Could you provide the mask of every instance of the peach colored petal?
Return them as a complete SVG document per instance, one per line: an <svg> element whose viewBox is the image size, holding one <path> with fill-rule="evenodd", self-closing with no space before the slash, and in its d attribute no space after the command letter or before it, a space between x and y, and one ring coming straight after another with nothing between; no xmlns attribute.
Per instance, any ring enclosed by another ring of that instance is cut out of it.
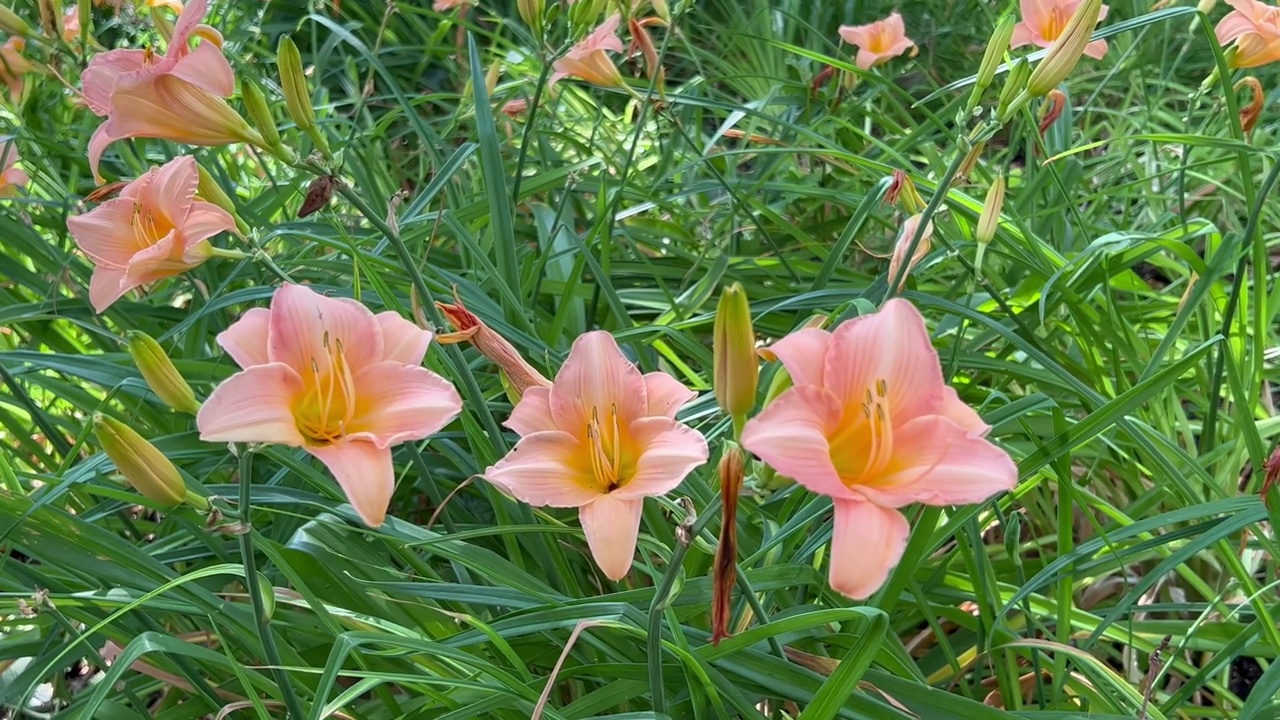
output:
<svg viewBox="0 0 1280 720"><path fill-rule="evenodd" d="M838 34L843 41L848 44L858 46L866 45L868 28L865 24L860 26L845 25L838 28Z"/></svg>
<svg viewBox="0 0 1280 720"><path fill-rule="evenodd" d="M1044 40L1034 28L1026 22L1021 22L1016 25L1011 39L1011 48L1014 49L1027 45L1035 45L1041 47L1048 47L1052 42Z"/></svg>
<svg viewBox="0 0 1280 720"><path fill-rule="evenodd" d="M90 281L89 294L91 304L98 313L103 312L132 288L124 283L126 271L122 268L115 268L99 265L94 268Z"/></svg>
<svg viewBox="0 0 1280 720"><path fill-rule="evenodd" d="M559 430L551 413L550 400L550 387L531 387L526 389L504 425L522 436L544 431Z"/></svg>
<svg viewBox="0 0 1280 720"><path fill-rule="evenodd" d="M790 376L794 385L815 385L820 386L824 385L826 358L830 346L831 332L816 328L805 328L788 335L770 345L769 350L784 365Z"/></svg>
<svg viewBox="0 0 1280 720"><path fill-rule="evenodd" d="M944 390L943 401L940 414L949 419L966 431L969 435L977 437L985 437L991 428L982 419L975 410L961 400L954 388L947 386Z"/></svg>
<svg viewBox="0 0 1280 720"><path fill-rule="evenodd" d="M331 366L330 348L336 350L339 345L349 367L355 373L384 357L383 340L375 317L364 305L348 299L325 297L303 285L286 284L276 291L272 299L268 351L272 362L281 362L295 369L300 375L313 373L313 368L323 377L328 374Z"/></svg>
<svg viewBox="0 0 1280 720"><path fill-rule="evenodd" d="M436 433L455 418L462 410L462 401L455 389L448 381L425 368L392 361L382 361L365 366L354 378L355 394L358 410L345 432L351 439L367 440L382 448L408 441L420 440Z"/></svg>
<svg viewBox="0 0 1280 720"><path fill-rule="evenodd" d="M423 329L393 311L385 311L375 316L382 334L384 346L382 359L415 366L422 364L433 336L431 332Z"/></svg>
<svg viewBox="0 0 1280 720"><path fill-rule="evenodd" d="M1257 27L1254 21L1243 12L1236 10L1223 17L1215 28L1215 34L1219 44L1225 47L1235 40L1246 34L1257 32Z"/></svg>
<svg viewBox="0 0 1280 720"><path fill-rule="evenodd" d="M1045 40L1040 34L1040 29L1048 25L1056 8L1062 4L1061 0L1020 0L1021 16L1024 24L1030 28L1034 36L1040 39Z"/></svg>
<svg viewBox="0 0 1280 720"><path fill-rule="evenodd" d="M486 479L522 501L537 506L566 507L579 507L601 497L601 493L593 488L594 479L582 476L580 457L585 450L577 438L566 432L553 430L532 433L523 437L507 455L484 473Z"/></svg>
<svg viewBox="0 0 1280 720"><path fill-rule="evenodd" d="M887 301L878 312L847 321L833 332L825 368L824 385L845 406L858 406L865 401L866 392L884 380L892 417L904 419L937 412L942 400L944 384L938 359L922 316L911 302L896 298Z"/></svg>
<svg viewBox="0 0 1280 720"><path fill-rule="evenodd" d="M832 449L827 438L838 428L841 410L836 398L823 388L805 385L793 387L779 396L760 413L746 423L742 435L743 446L784 476L792 478L813 492L836 497L853 497L839 477L831 458Z"/></svg>
<svg viewBox="0 0 1280 720"><path fill-rule="evenodd" d="M127 265L125 283L137 287L180 274L191 269L203 261L190 262L185 258L181 248L178 244L178 236L176 231L171 231L151 245L137 252Z"/></svg>
<svg viewBox="0 0 1280 720"><path fill-rule="evenodd" d="M1104 40L1097 40L1087 44L1084 51L1084 55L1093 59L1100 59L1105 56L1108 50L1108 43Z"/></svg>
<svg viewBox="0 0 1280 720"><path fill-rule="evenodd" d="M223 97L230 97L235 91L234 73L221 49L212 43L202 42L188 55L177 61L169 72L174 76L180 78L205 91Z"/></svg>
<svg viewBox="0 0 1280 720"><path fill-rule="evenodd" d="M583 432L593 418L606 418L615 407L619 423L625 426L646 413L648 404L645 383L642 375L636 367L623 353L612 335L603 331L592 331L576 339L567 358L555 378L550 393L550 408L558 427L573 432Z"/></svg>
<svg viewBox="0 0 1280 720"><path fill-rule="evenodd" d="M580 508L579 517L591 552L598 566L609 579L617 581L626 576L631 567L637 543L643 500L618 498L611 495L601 495L594 501Z"/></svg>
<svg viewBox="0 0 1280 720"><path fill-rule="evenodd" d="M648 403L646 415L674 418L679 410L698 395L666 372L652 372L643 375Z"/></svg>
<svg viewBox="0 0 1280 720"><path fill-rule="evenodd" d="M330 471L360 518L368 527L377 528L384 523L394 488L395 480L391 449L379 448L372 443L355 440L341 442L326 446L309 446L305 449L320 460Z"/></svg>
<svg viewBox="0 0 1280 720"><path fill-rule="evenodd" d="M629 433L639 453L633 475L627 482L610 494L621 499L634 499L665 494L675 489L689 473L706 462L709 455L708 445L704 437L687 426L668 417L645 417L630 424Z"/></svg>
<svg viewBox="0 0 1280 720"><path fill-rule="evenodd" d="M107 265L120 269L125 268L136 253L143 249L132 227L136 204L132 199L114 198L103 203L88 213L68 217L66 223L69 231L77 245L96 265Z"/></svg>
<svg viewBox="0 0 1280 720"><path fill-rule="evenodd" d="M111 102L111 93L118 78L124 75L142 70L145 66L147 51L138 49L119 49L98 54L93 57L81 76L83 94L88 106L96 115L104 117L109 114Z"/></svg>
<svg viewBox="0 0 1280 720"><path fill-rule="evenodd" d="M152 169L132 184L137 187L137 200L152 211L157 211L176 226L183 224L194 201L194 197L198 184L198 173L195 159L190 156L180 156L160 167Z"/></svg>
<svg viewBox="0 0 1280 720"><path fill-rule="evenodd" d="M873 503L889 507L899 507L917 502L933 505L958 505L984 502L993 495L1013 489L1017 481L1017 468L1008 454L984 439L974 437L952 421L941 416L928 416L915 419L894 431L895 466L873 486L855 486L854 491Z"/></svg>
<svg viewBox="0 0 1280 720"><path fill-rule="evenodd" d="M269 363L268 348L268 340L270 313L266 308L254 308L249 310L239 319L218 335L216 340L220 347L242 368L246 368Z"/></svg>
<svg viewBox="0 0 1280 720"><path fill-rule="evenodd" d="M305 442L298 430L292 410L295 399L304 389L302 379L288 366L278 363L269 363L250 367L232 376L217 386L198 412L197 421L201 439L208 442L257 442L301 446Z"/></svg>
<svg viewBox="0 0 1280 720"><path fill-rule="evenodd" d="M223 209L211 203L197 200L191 206L182 225L183 246L188 249L200 242L213 237L223 232L238 233L234 218Z"/></svg>
<svg viewBox="0 0 1280 720"><path fill-rule="evenodd" d="M183 57L189 52L188 44L190 36L202 22L208 12L208 0L190 0L179 12L174 28L170 43L166 50L166 57Z"/></svg>
<svg viewBox="0 0 1280 720"><path fill-rule="evenodd" d="M835 499L834 504L834 520L830 554L829 582L833 589L853 599L866 599L884 584L890 572L900 561L908 540L910 529L905 517L898 511L855 500Z"/></svg>
<svg viewBox="0 0 1280 720"><path fill-rule="evenodd" d="M582 42L571 51L585 54L598 51L615 52L623 52L624 48L617 35L617 31L621 21L620 13L614 13L599 26Z"/></svg>

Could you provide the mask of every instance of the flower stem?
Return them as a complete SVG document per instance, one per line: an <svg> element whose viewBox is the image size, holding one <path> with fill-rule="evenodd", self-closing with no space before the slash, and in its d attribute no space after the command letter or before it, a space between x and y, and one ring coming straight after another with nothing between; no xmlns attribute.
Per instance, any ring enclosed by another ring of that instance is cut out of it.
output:
<svg viewBox="0 0 1280 720"><path fill-rule="evenodd" d="M253 452L242 447L239 459L239 500L240 522L243 528L239 538L245 573L244 584L251 601L256 625L264 653L281 692L288 711L287 719L301 720L305 717L300 700L296 694L285 670L269 624L265 606L257 580L257 571L252 539L253 533L250 516L250 495Z"/></svg>

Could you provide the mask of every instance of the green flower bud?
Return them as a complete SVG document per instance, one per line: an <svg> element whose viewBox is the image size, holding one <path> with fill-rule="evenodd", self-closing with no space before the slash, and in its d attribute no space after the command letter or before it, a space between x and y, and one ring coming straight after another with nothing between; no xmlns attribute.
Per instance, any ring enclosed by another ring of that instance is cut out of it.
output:
<svg viewBox="0 0 1280 720"><path fill-rule="evenodd" d="M309 132L315 124L315 116L311 101L310 93L299 50L290 37L286 35L281 37L277 49L277 61L280 83L286 102L288 113L298 127Z"/></svg>
<svg viewBox="0 0 1280 720"><path fill-rule="evenodd" d="M28 37L34 33L30 26L8 7L0 6L0 29L9 34L24 37Z"/></svg>
<svg viewBox="0 0 1280 720"><path fill-rule="evenodd" d="M977 243L977 251L975 259L975 270L980 274L983 259L987 247L994 237L997 230L1004 201L1007 182L1005 176L1001 175L996 177L986 196L983 208L979 217L975 233L975 239Z"/></svg>
<svg viewBox="0 0 1280 720"><path fill-rule="evenodd" d="M1016 18L1012 15L1006 15L996 27L990 39L982 60L977 76L974 91L980 93L992 84L997 70L1003 59L1005 52L1009 49L1012 36L1016 23Z"/></svg>
<svg viewBox="0 0 1280 720"><path fill-rule="evenodd" d="M734 419L735 426L739 428L755 405L759 368L749 302L741 284L735 283L722 290L715 319L713 345L715 365L713 383L717 401L723 411Z"/></svg>
<svg viewBox="0 0 1280 720"><path fill-rule="evenodd" d="M148 335L138 331L131 331L128 335L129 350L141 374L156 395L166 404L176 410L195 415L201 407L193 391L178 371L159 343Z"/></svg>
<svg viewBox="0 0 1280 720"><path fill-rule="evenodd" d="M269 146L273 148L278 147L280 143L280 135L269 105L262 90L252 79L246 77L241 79L241 96L245 104L249 118Z"/></svg>
<svg viewBox="0 0 1280 720"><path fill-rule="evenodd" d="M1031 70L1029 63L1025 58L1018 58L1008 73L1004 86L1001 91L998 102L998 113L1002 118L1011 115L1013 110L1016 110L1015 101L1025 103L1026 99L1025 89Z"/></svg>
<svg viewBox="0 0 1280 720"><path fill-rule="evenodd" d="M131 486L144 497L163 507L173 507L183 502L187 495L185 484L176 466L154 446L129 426L113 418L99 414L93 418L95 434L103 450Z"/></svg>
<svg viewBox="0 0 1280 720"><path fill-rule="evenodd" d="M249 227L239 216L232 200L207 170L203 166L197 165L198 171L198 180L197 193L198 197L219 207L229 213L237 223L237 228L242 235L248 235Z"/></svg>

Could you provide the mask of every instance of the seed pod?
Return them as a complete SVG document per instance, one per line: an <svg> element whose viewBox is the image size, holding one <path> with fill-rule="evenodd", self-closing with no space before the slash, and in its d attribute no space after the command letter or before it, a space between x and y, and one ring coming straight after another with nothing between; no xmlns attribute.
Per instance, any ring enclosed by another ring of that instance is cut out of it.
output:
<svg viewBox="0 0 1280 720"><path fill-rule="evenodd" d="M299 218L304 218L324 208L329 203L337 184L337 179L330 175L323 175L312 181L297 214Z"/></svg>
<svg viewBox="0 0 1280 720"><path fill-rule="evenodd" d="M106 455L111 459L120 473L136 491L153 502L164 507L172 507L182 503L187 494L184 482L178 470L163 453L129 426L113 418L99 414L93 418L95 434Z"/></svg>
<svg viewBox="0 0 1280 720"><path fill-rule="evenodd" d="M176 410L195 415L201 406L191 388L176 368L171 360L156 340L141 331L129 331L128 336L128 348L141 374L156 395L167 405Z"/></svg>

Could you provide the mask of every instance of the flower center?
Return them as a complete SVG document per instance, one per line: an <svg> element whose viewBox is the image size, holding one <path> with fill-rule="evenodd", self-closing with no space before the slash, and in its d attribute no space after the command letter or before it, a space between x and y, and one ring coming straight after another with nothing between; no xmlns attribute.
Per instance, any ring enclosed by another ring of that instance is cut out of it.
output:
<svg viewBox="0 0 1280 720"><path fill-rule="evenodd" d="M156 214L149 209L144 210L141 204L135 203L130 225L136 243L139 250L151 247L171 232L174 228L167 218ZM175 251L180 255L182 249L175 246Z"/></svg>
<svg viewBox="0 0 1280 720"><path fill-rule="evenodd" d="M886 52L893 45L893 39L887 28L878 28L869 36L867 50L872 53L878 54Z"/></svg>
<svg viewBox="0 0 1280 720"><path fill-rule="evenodd" d="M622 487L629 481L633 470L626 461L626 454L623 450L622 434L617 405L613 403L602 423L598 407L592 406L591 417L586 429L589 447L591 471L596 487L606 493Z"/></svg>
<svg viewBox="0 0 1280 720"><path fill-rule="evenodd" d="M892 420L890 410L888 387L886 380L877 378L873 387L866 388L864 401L859 406L846 411L847 417L842 419L843 429L830 442L832 462L845 485L874 485L878 476L882 475L891 463L894 448Z"/></svg>
<svg viewBox="0 0 1280 720"><path fill-rule="evenodd" d="M298 429L304 437L318 445L328 445L337 442L348 432L355 413L355 390L352 375L340 340L331 341L326 331L322 344L327 354L327 371L323 371L317 358L311 358L311 377L307 379L307 391L295 407L295 418Z"/></svg>
<svg viewBox="0 0 1280 720"><path fill-rule="evenodd" d="M1054 6L1050 11L1045 24L1041 32L1042 37L1048 41L1056 41L1063 31L1072 14L1065 8L1061 6Z"/></svg>

